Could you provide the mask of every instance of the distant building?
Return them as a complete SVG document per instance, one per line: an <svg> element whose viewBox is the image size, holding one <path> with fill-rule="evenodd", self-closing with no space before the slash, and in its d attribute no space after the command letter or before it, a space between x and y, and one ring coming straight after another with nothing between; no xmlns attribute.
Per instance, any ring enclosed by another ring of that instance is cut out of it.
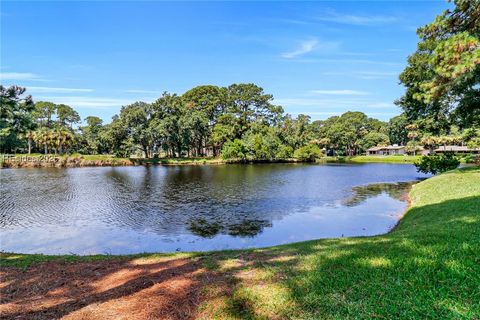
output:
<svg viewBox="0 0 480 320"><path fill-rule="evenodd" d="M400 146L395 144L393 145L378 147L373 147L368 149L367 151L367 155L402 155L406 154L406 151L405 146Z"/></svg>
<svg viewBox="0 0 480 320"><path fill-rule="evenodd" d="M461 146L449 145L447 146L442 146L434 150L435 153L443 153L447 152L460 153L465 153L480 154L480 148L471 149L466 146Z"/></svg>
<svg viewBox="0 0 480 320"><path fill-rule="evenodd" d="M415 148L415 152L412 150L408 150L407 153L409 155L426 155L430 154L430 150L425 148L422 146L418 146Z"/></svg>
<svg viewBox="0 0 480 320"><path fill-rule="evenodd" d="M371 156L374 155L382 156L385 155L403 155L407 154L412 155L414 150L406 150L405 146L401 146L394 144L395 145L368 148L366 154ZM433 153L443 153L448 152L457 153L480 154L480 148L475 148L473 149L466 146L461 146L450 145L446 146L441 146L438 148L433 150ZM430 150L425 148L417 145L415 155L426 155L430 154Z"/></svg>

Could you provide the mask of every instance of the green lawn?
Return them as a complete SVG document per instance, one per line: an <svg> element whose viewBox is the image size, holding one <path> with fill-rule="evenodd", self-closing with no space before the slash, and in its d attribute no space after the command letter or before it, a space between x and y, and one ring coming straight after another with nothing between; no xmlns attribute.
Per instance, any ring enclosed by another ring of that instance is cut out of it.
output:
<svg viewBox="0 0 480 320"><path fill-rule="evenodd" d="M251 263L246 266L238 266L239 253L213 255L211 269L221 269L225 265L234 265L237 259L237 270L232 271L235 287L231 295L224 299L224 305L216 302L210 306L214 316L221 318L233 318L235 314L240 314L245 318L267 318L277 314L287 318L310 319L360 319L383 318L476 319L480 319L480 167L455 171L431 178L414 186L410 194L413 205L394 231L383 236L312 241L254 251L247 260Z"/></svg>
<svg viewBox="0 0 480 320"><path fill-rule="evenodd" d="M220 158L208 157L198 157L194 158L192 157L190 158L163 158L143 159L139 159L140 163L161 164L170 165L186 165L207 164L219 164L224 162Z"/></svg>
<svg viewBox="0 0 480 320"><path fill-rule="evenodd" d="M344 157L338 157L337 159L338 161L353 162L363 163L374 162L397 163L407 163L411 164L421 159L421 156L385 156L364 156L360 156Z"/></svg>
<svg viewBox="0 0 480 320"><path fill-rule="evenodd" d="M86 155L78 153L74 153L72 154L64 154L60 155L50 154L46 155L49 157L57 157L62 159L73 158L82 158L86 160L96 161L115 160L128 160L128 158L124 158L116 157L112 155L105 155L101 154L95 155ZM21 159L22 160L21 158L28 160L28 158L37 159L45 157L45 155L40 153L33 153L31 154L9 154L9 156L14 156ZM5 156L2 154L0 154L0 158L1 157Z"/></svg>
<svg viewBox="0 0 480 320"><path fill-rule="evenodd" d="M320 159L320 162L342 162L365 163L401 163L412 164L420 160L421 160L422 156L418 156L405 155L407 156L400 155L394 156L396 155L384 156L374 156L358 155L360 156L338 157L327 157ZM466 160L470 157L467 155L457 155L457 156L461 163L469 163Z"/></svg>
<svg viewBox="0 0 480 320"><path fill-rule="evenodd" d="M149 159L139 158L128 158L116 157L112 155L105 155L101 154L93 155L85 155L77 153L67 154L59 155L49 154L48 158L57 158L64 162L68 160L73 161L75 160L82 161L83 165L87 166L110 165L122 165L145 164L184 165L209 164L214 164L225 163L219 158L208 157L184 158L153 158ZM28 162L32 159L35 159L45 161L45 155L38 153L29 154L14 154L16 160L21 162L19 167L27 166ZM0 161L3 161L3 155L0 155ZM10 159L11 162L14 159ZM65 164L64 166L69 166Z"/></svg>
<svg viewBox="0 0 480 320"><path fill-rule="evenodd" d="M480 167L457 170L434 177L415 185L410 193L412 206L393 232L381 236L318 240L263 249L216 252L200 254L180 254L203 264L206 274L200 279L222 279L218 281L206 281L203 289L204 299L198 317L224 319L256 319L279 318L306 319L418 319L480 319ZM49 260L66 260L73 263L86 259L130 259L138 256L124 258L104 256L85 257L2 254L1 265L26 267L33 263ZM156 260L165 255L143 255L142 257Z"/></svg>
<svg viewBox="0 0 480 320"><path fill-rule="evenodd" d="M115 157L112 155L84 155L77 153L72 154L56 155L51 154L50 157L58 157L64 161L69 160L81 159L86 166L105 165L121 165L144 164L184 165L214 164L237 163L239 161L231 160L227 161L220 158L209 157L171 158L153 158L149 159L139 158L127 158ZM349 162L358 163L401 163L412 164L421 159L421 156L371 156L359 155L361 156L337 157L326 156L317 160L318 163L328 163L332 162L337 163ZM39 158L45 155L34 152L33 154L16 154L15 156L19 158L27 159L27 157L34 158ZM467 157L458 157L462 163L465 163ZM284 159L285 162L296 162L295 159ZM2 155L0 155L0 161L3 161ZM284 161L271 161L274 162L282 162Z"/></svg>

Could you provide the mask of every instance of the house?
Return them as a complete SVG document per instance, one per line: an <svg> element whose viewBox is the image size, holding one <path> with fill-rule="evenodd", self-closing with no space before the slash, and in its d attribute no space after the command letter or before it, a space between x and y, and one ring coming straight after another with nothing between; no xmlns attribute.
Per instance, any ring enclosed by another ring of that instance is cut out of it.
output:
<svg viewBox="0 0 480 320"><path fill-rule="evenodd" d="M367 151L367 155L402 155L406 154L405 146L401 146L394 144L394 145L378 147L373 147L368 149Z"/></svg>
<svg viewBox="0 0 480 320"><path fill-rule="evenodd" d="M480 154L480 148L476 148L472 149L467 147L468 146L462 146L449 145L445 146L441 146L433 151L436 153L441 153L450 152L457 153Z"/></svg>
<svg viewBox="0 0 480 320"><path fill-rule="evenodd" d="M413 149L407 150L407 154L410 155L428 155L430 154L430 150L425 148L422 146L417 146L414 153Z"/></svg>

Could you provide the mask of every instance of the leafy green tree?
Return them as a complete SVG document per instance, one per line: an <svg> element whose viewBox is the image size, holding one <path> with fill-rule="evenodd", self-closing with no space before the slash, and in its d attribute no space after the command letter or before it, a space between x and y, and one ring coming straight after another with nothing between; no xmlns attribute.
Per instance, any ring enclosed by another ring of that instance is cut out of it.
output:
<svg viewBox="0 0 480 320"><path fill-rule="evenodd" d="M333 149L342 150L344 154L349 155L358 154L361 150L360 142L362 137L368 133L368 127L367 122L368 118L363 112L347 112L339 116L331 117L325 121L321 130L321 137L327 138L331 141Z"/></svg>
<svg viewBox="0 0 480 320"><path fill-rule="evenodd" d="M409 123L407 118L403 113L401 115L394 117L389 120L388 127L388 133L389 139L392 144L405 145L408 141L408 132L407 127Z"/></svg>
<svg viewBox="0 0 480 320"><path fill-rule="evenodd" d="M282 107L272 104L273 97L254 84L234 84L228 87L198 86L180 96L166 92L152 104L138 102L122 107L119 115L115 115L110 123L104 125L100 118L92 116L85 118L85 124L77 129L74 125L80 121L78 113L70 106L41 101L20 112L11 110L23 106L20 98L8 108L2 106L2 135L7 135L8 139L2 139L2 150L24 147L28 144L28 151L42 149L46 153L50 152L61 153L73 151L84 153L111 153L123 157L141 153L147 158L164 154L170 157L217 155L221 153L223 157L237 156L241 159L256 160L274 160L292 158L295 150L316 150L312 145L350 155L359 154L370 146L388 143L388 135L400 140L413 134L404 125L409 117L400 117L392 119L389 124L376 119L369 118L361 112L349 112L320 121L311 122L308 115L300 115L295 118L284 114ZM472 135L449 125L437 130L432 117L415 120L416 144L424 136L433 138L436 143L466 143L474 139ZM7 121L9 115L22 116L22 121ZM7 89L2 88L2 100L8 101Z"/></svg>
<svg viewBox="0 0 480 320"><path fill-rule="evenodd" d="M280 124L280 136L284 144L292 148L292 149L296 149L304 145L310 141L313 137L310 124L310 116L301 114L295 119L290 116L288 114Z"/></svg>
<svg viewBox="0 0 480 320"><path fill-rule="evenodd" d="M414 157L415 156L417 151L418 144L418 140L420 137L420 133L418 130L418 125L417 125L414 123L406 126L407 132L408 130L407 136L410 141L409 142L409 146L413 152Z"/></svg>
<svg viewBox="0 0 480 320"><path fill-rule="evenodd" d="M309 144L307 145L302 147L294 151L294 158L296 158L300 160L313 162L317 159L321 158L323 156L322 152L318 146L314 144Z"/></svg>
<svg viewBox="0 0 480 320"><path fill-rule="evenodd" d="M103 139L101 134L104 129L103 124L103 120L98 117L94 116L89 116L85 118L86 126L82 126L80 129L86 145L86 149L87 153L96 154L101 153L103 150L102 145Z"/></svg>
<svg viewBox="0 0 480 320"><path fill-rule="evenodd" d="M211 140L214 150L221 150L224 144L228 141L234 140L238 133L239 127L237 120L233 114L226 113L219 116L217 122L214 126L212 132Z"/></svg>
<svg viewBox="0 0 480 320"><path fill-rule="evenodd" d="M237 120L238 131L236 133L236 138L241 138L245 132L249 129L251 123L261 121L268 125L274 125L279 121L283 112L283 107L272 105L273 96L269 94L265 94L262 88L254 84L248 83L250 84L233 84L227 87L227 105L227 112L232 113Z"/></svg>
<svg viewBox="0 0 480 320"><path fill-rule="evenodd" d="M474 128L469 128L462 133L462 138L463 142L467 143L475 139L480 138L480 129Z"/></svg>
<svg viewBox="0 0 480 320"><path fill-rule="evenodd" d="M152 108L149 104L142 102L136 102L132 104L122 107L120 114L120 120L126 130L130 146L134 148L137 146L142 150L145 157L149 158L151 154L151 147L153 144L153 140L149 130L149 125L152 118Z"/></svg>
<svg viewBox="0 0 480 320"><path fill-rule="evenodd" d="M182 153L185 145L184 144L187 135L189 130L184 127L185 122L181 119L185 117L186 110L185 103L182 98L175 94L170 94L165 92L159 99L152 104L153 109L155 113L155 117L157 120L155 129L162 133L160 136L165 137L162 141L164 151L165 149L170 156L176 157L174 156L182 157Z"/></svg>
<svg viewBox="0 0 480 320"><path fill-rule="evenodd" d="M239 159L244 161L247 160L248 151L246 146L244 142L238 139L236 139L232 141L227 141L224 145L222 150L221 153L222 158L226 160L229 159Z"/></svg>
<svg viewBox="0 0 480 320"><path fill-rule="evenodd" d="M78 123L79 123L81 119L77 111L76 111L71 107L67 105L63 104L60 104L56 106L56 112L58 123L60 126L73 128L73 124Z"/></svg>
<svg viewBox="0 0 480 320"><path fill-rule="evenodd" d="M128 135L129 134L128 130L118 115L117 115L112 118L112 122L104 126L104 129L101 134L102 138L106 143L111 152L120 157L125 157L130 156L131 153L135 152L135 147L131 145L131 141Z"/></svg>
<svg viewBox="0 0 480 320"><path fill-rule="evenodd" d="M0 150L3 152L10 152L21 145L20 135L25 134L34 128L33 119L31 114L34 108L34 105L31 96L24 96L26 89L18 86L12 86L8 88L0 85Z"/></svg>
<svg viewBox="0 0 480 320"><path fill-rule="evenodd" d="M443 154L438 154L423 156L420 161L415 163L416 168L419 172L436 174L455 169L459 166L460 162L453 154L449 153Z"/></svg>
<svg viewBox="0 0 480 320"><path fill-rule="evenodd" d="M467 147L471 149L480 149L480 137L477 137L472 139L467 142Z"/></svg>
<svg viewBox="0 0 480 320"><path fill-rule="evenodd" d="M372 147L377 146L386 146L390 144L390 142L389 138L386 134L374 131L372 131L363 136L360 140L359 145L362 150L366 150Z"/></svg>
<svg viewBox="0 0 480 320"><path fill-rule="evenodd" d="M293 157L294 151L292 147L291 146L287 146L282 144L283 145L279 145L278 148L276 156L277 159L289 159Z"/></svg>
<svg viewBox="0 0 480 320"><path fill-rule="evenodd" d="M53 123L54 117L56 113L57 107L57 105L51 102L41 101L35 103L35 108L34 115L38 122L40 126L44 126L49 128L53 128Z"/></svg>
<svg viewBox="0 0 480 320"><path fill-rule="evenodd" d="M256 160L274 160L278 158L279 150L282 145L275 128L265 126L259 123L254 124L250 131L246 133L245 137L243 139L248 150L250 158Z"/></svg>
<svg viewBox="0 0 480 320"><path fill-rule="evenodd" d="M198 156L204 155L205 151L209 144L213 144L210 138L214 127L217 123L218 117L225 111L226 105L226 89L217 86L209 85L205 85L201 86L198 86L189 90L182 95L182 98L185 103L186 108L189 115L185 124L189 129L194 151L194 153ZM212 145L211 146L215 155L217 151L215 147Z"/></svg>
<svg viewBox="0 0 480 320"><path fill-rule="evenodd" d="M480 124L480 111L478 107L480 99L480 2L476 0L454 0L455 8L444 12L436 18L434 22L418 29L417 33L420 38L416 52L409 57L407 67L400 76L400 80L407 88L405 95L397 102L404 110L410 120L414 120L431 117L435 123L445 117L463 127L467 127ZM430 132L434 134L439 134L439 132Z"/></svg>

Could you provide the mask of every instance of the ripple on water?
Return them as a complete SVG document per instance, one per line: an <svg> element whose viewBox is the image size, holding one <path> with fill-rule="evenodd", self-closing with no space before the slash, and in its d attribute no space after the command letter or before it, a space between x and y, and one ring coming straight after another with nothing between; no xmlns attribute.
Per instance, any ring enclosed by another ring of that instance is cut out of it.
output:
<svg viewBox="0 0 480 320"><path fill-rule="evenodd" d="M385 164L351 165L316 165L277 164L273 165L186 166L182 167L135 167L59 169L19 169L2 171L0 210L2 238L2 249L23 252L64 253L101 253L108 249L112 253L129 253L150 251L203 250L267 246L287 242L345 235L367 235L385 232L397 222L398 215L406 208L403 196L411 182L425 176L416 173L414 166Z"/></svg>

